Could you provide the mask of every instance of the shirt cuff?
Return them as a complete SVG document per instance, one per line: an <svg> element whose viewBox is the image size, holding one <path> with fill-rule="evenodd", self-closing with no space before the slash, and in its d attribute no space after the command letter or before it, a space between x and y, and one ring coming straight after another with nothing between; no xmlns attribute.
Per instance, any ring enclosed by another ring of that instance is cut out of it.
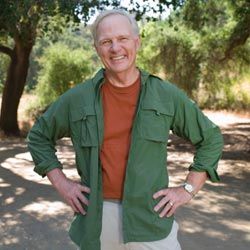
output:
<svg viewBox="0 0 250 250"><path fill-rule="evenodd" d="M189 171L204 172L206 172L208 174L209 178L212 182L219 182L220 180L220 178L216 170L217 169L211 168L201 168L196 166L195 167L192 163L189 168Z"/></svg>
<svg viewBox="0 0 250 250"><path fill-rule="evenodd" d="M36 166L35 165L34 171L43 177L45 177L47 172L48 172L56 168L64 169L63 168L61 162L60 162L57 160L47 160L42 162Z"/></svg>

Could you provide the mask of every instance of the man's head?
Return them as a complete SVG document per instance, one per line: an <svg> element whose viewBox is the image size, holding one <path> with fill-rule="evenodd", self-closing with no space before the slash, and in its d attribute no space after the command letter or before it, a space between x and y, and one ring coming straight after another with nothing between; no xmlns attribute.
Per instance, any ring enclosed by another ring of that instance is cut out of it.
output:
<svg viewBox="0 0 250 250"><path fill-rule="evenodd" d="M92 27L92 34L94 39L94 43L96 50L106 69L108 74L109 73L115 74L120 73L131 73L136 68L135 63L136 55L138 50L140 46L139 29L135 19L126 12L121 10L109 10L101 13L96 19Z"/></svg>
<svg viewBox="0 0 250 250"><path fill-rule="evenodd" d="M107 10L100 13L97 17L94 22L91 26L91 31L94 41L95 44L97 40L97 30L100 22L106 17L114 15L119 15L123 16L127 18L131 25L132 30L135 36L136 34L138 37L140 33L138 25L134 17L130 15L130 14L123 10L118 9L115 9L111 10Z"/></svg>

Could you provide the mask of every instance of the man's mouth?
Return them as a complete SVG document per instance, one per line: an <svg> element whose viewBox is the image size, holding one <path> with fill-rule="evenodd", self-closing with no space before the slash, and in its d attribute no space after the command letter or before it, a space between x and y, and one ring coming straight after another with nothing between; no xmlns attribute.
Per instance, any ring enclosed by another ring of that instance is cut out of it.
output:
<svg viewBox="0 0 250 250"><path fill-rule="evenodd" d="M112 57L112 60L117 61L125 58L125 56L123 55L119 56Z"/></svg>

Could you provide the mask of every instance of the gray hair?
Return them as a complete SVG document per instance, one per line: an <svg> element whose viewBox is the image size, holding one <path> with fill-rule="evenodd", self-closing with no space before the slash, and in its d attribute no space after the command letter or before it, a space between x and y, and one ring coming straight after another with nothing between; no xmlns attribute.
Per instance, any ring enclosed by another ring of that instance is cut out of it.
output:
<svg viewBox="0 0 250 250"><path fill-rule="evenodd" d="M91 32L95 43L97 40L97 32L98 26L102 20L106 17L113 15L121 15L126 17L129 21L131 25L133 32L135 35L139 35L140 32L139 29L138 25L134 17L127 12L121 9L115 9L111 10L106 10L100 13L97 17L94 22L91 26Z"/></svg>

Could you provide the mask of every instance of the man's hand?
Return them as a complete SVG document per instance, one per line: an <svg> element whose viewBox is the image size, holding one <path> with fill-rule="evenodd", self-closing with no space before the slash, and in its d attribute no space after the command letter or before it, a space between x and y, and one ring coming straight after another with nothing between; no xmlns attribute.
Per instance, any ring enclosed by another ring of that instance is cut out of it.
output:
<svg viewBox="0 0 250 250"><path fill-rule="evenodd" d="M162 217L166 216L168 217L172 216L175 212L177 208L189 202L192 198L192 194L188 193L183 187L170 187L172 188L168 188L160 190L153 195L153 198L156 199L160 197L162 197L158 204L154 207L155 212L159 212L159 216ZM198 172L190 171L188 175L187 174L186 182L192 184L192 185L195 189L195 193L196 193L201 189L205 182L207 178L207 173L205 172Z"/></svg>
<svg viewBox="0 0 250 250"><path fill-rule="evenodd" d="M183 187L173 187L171 188L163 189L157 192L153 195L153 198L156 199L160 197L162 197L158 204L154 207L155 212L159 212L159 216L162 217L169 217L173 215L178 207L183 205L187 203L192 199L192 195L191 195L185 191Z"/></svg>
<svg viewBox="0 0 250 250"><path fill-rule="evenodd" d="M66 179L61 183L56 188L60 194L64 199L72 208L74 212L83 214L84 216L86 213L86 212L83 207L82 204L89 205L89 202L83 193L90 193L90 189L87 187L68 179Z"/></svg>
<svg viewBox="0 0 250 250"><path fill-rule="evenodd" d="M87 207L89 204L89 200L85 197L84 193L90 193L90 189L88 187L81 185L81 184L68 179L63 173L60 169L56 168L47 173L47 175L52 184L57 190L59 193L69 205L70 205L74 212L83 214L85 216L86 212L82 205L84 203Z"/></svg>

